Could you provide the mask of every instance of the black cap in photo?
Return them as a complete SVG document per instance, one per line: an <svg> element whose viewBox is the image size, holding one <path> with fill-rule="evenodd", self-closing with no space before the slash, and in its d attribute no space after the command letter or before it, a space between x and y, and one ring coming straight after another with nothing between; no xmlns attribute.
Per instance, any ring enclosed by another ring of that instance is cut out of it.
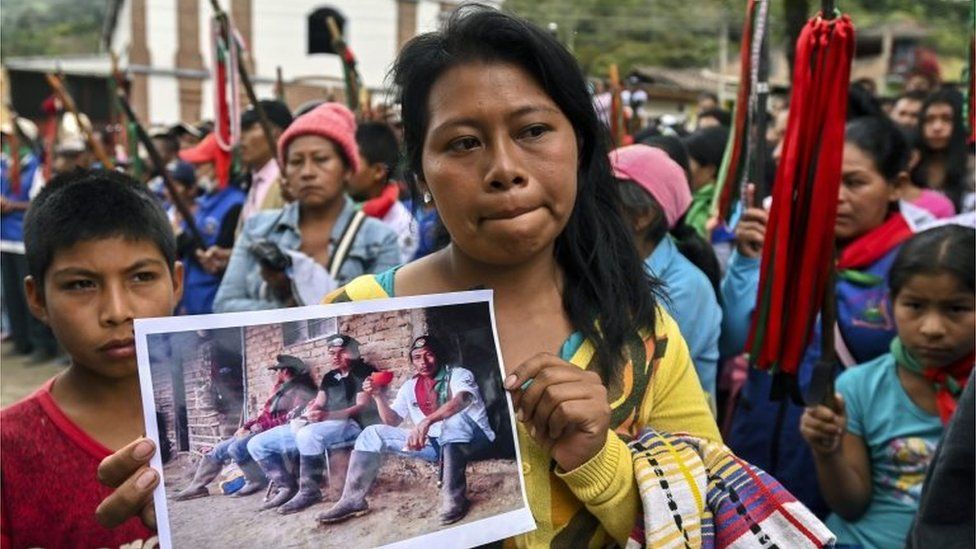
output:
<svg viewBox="0 0 976 549"><path fill-rule="evenodd" d="M328 339L327 346L331 348L339 347L346 348L353 357L354 358L359 358L359 349L360 343L354 338L350 336L342 334L336 334Z"/></svg>
<svg viewBox="0 0 976 549"><path fill-rule="evenodd" d="M268 369L291 369L296 375L306 373L308 370L306 363L297 357L291 355L279 354L276 358L277 362L274 364L268 367Z"/></svg>

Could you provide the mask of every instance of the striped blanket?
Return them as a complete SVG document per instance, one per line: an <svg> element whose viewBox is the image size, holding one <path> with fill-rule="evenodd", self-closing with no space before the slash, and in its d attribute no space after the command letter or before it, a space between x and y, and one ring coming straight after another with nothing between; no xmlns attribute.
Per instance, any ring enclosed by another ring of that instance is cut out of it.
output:
<svg viewBox="0 0 976 549"><path fill-rule="evenodd" d="M837 540L824 524L774 479L763 471L738 458L725 445L680 434L669 434L645 430L630 446L644 512L630 537L628 548L652 547L657 548L814 548L830 546Z"/></svg>

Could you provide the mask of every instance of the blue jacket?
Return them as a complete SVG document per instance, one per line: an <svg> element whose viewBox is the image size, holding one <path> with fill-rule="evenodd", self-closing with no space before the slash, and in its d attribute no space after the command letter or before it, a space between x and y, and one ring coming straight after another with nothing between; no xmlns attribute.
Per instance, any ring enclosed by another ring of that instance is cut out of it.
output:
<svg viewBox="0 0 976 549"><path fill-rule="evenodd" d="M283 250L299 250L302 236L299 231L299 206L296 201L279 210L262 211L251 216L246 222L236 242L226 271L214 301L214 311L219 313L241 311L264 310L284 307L284 303L260 296L263 281L258 260L249 250L254 241L265 239L275 243ZM363 223L339 272L336 281L340 286L360 275L378 273L398 265L400 258L396 232L375 218L366 218ZM344 229L356 210L352 201L346 198L345 204L336 221L331 233L329 255L333 254Z"/></svg>
<svg viewBox="0 0 976 549"><path fill-rule="evenodd" d="M657 246L654 251L645 261L645 268L665 284L666 298L662 304L667 311L676 321L688 345L692 360L704 391L708 394L711 403L716 395L717 367L719 356L718 344L722 319L722 313L712 285L704 273L680 253L669 234Z"/></svg>
<svg viewBox="0 0 976 549"><path fill-rule="evenodd" d="M20 190L16 194L12 192L10 177L10 161L5 155L0 161L0 192L5 199L18 202L27 202L30 198L30 193L35 181L39 179L41 163L34 155L28 153L21 158ZM23 242L23 227L24 211L16 211L0 215L0 240L11 242Z"/></svg>
<svg viewBox="0 0 976 549"><path fill-rule="evenodd" d="M198 198L197 203L198 207L195 217L195 223L202 236L205 249L215 245L225 218L234 207L243 204L246 195L239 188L229 187L221 191ZM183 258L185 271L184 280L184 294L179 309L183 314L208 314L213 312L213 304L221 279L221 275L214 275L205 271L193 254Z"/></svg>
<svg viewBox="0 0 976 549"><path fill-rule="evenodd" d="M799 420L804 409L791 401L775 402L769 399L772 376L763 371L751 368L735 412L728 444L737 455L772 474L799 500L822 518L829 511L820 494L812 454L799 432ZM899 248L897 247L863 271L884 278L882 283L868 287L841 280L836 284L838 324L845 343L859 365L888 352L890 343L896 334L888 288L887 275ZM731 354L741 353L745 345L752 311L755 307L759 278L759 260L751 260L734 252L721 286L725 317L722 350ZM798 371L798 381L802 393L806 395L815 362L819 357L821 330L817 321L812 339Z"/></svg>

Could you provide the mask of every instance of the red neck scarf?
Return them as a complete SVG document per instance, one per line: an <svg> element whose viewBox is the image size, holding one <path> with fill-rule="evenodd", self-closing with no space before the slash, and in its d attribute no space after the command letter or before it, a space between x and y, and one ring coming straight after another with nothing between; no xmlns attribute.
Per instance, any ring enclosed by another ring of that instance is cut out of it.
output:
<svg viewBox="0 0 976 549"><path fill-rule="evenodd" d="M947 367L941 368L926 368L923 372L923 376L934 383L936 390L936 403L940 418L943 424L947 424L956 409L958 396L965 386L976 361L976 354L971 354Z"/></svg>
<svg viewBox="0 0 976 549"><path fill-rule="evenodd" d="M383 190L381 194L377 197L369 200L364 203L362 210L368 216L381 219L387 215L387 214L399 198L399 187L395 184L388 184Z"/></svg>
<svg viewBox="0 0 976 549"><path fill-rule="evenodd" d="M841 251L837 266L838 270L851 269L861 269L871 265L883 257L894 248L898 246L914 234L904 217L899 213L892 215L881 225L852 241Z"/></svg>
<svg viewBox="0 0 976 549"><path fill-rule="evenodd" d="M438 407L438 394L436 390L437 381L432 377L420 375L416 377L415 391L415 395L418 405L425 416L431 415Z"/></svg>

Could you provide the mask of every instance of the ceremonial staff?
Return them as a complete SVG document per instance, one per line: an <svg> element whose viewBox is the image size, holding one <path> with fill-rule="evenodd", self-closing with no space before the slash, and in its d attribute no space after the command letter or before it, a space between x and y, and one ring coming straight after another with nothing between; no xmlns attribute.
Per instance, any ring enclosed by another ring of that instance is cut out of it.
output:
<svg viewBox="0 0 976 549"><path fill-rule="evenodd" d="M186 224L188 230L193 239L195 248L203 249L203 238L197 227L192 213L181 197L170 175L160 154L156 148L147 132L143 128L121 90L118 90L116 97L125 114L133 124L138 140L146 150L156 170L163 179L164 184L170 195L174 205Z"/></svg>
<svg viewBox="0 0 976 549"><path fill-rule="evenodd" d="M277 150L277 142L273 134L270 122L256 95L247 69L243 58L239 57L237 68L241 83L252 106L257 114L261 128L280 171L284 172L284 168L280 163L278 155L273 153ZM231 23L228 15L220 7L217 0L209 0L216 18L221 27L221 32L228 44L236 39L231 29Z"/></svg>
<svg viewBox="0 0 976 549"><path fill-rule="evenodd" d="M360 95L362 87L361 78L358 72L356 58L349 46L345 43L337 23L331 15L326 18L326 23L330 33L333 50L338 53L343 63L345 87L346 88L347 104L350 110L356 113L362 114L359 110L361 105L360 100Z"/></svg>
<svg viewBox="0 0 976 549"><path fill-rule="evenodd" d="M777 172L762 258L756 309L752 319L747 347L751 362L759 368L771 370L774 374L771 399L790 398L800 405L809 402L831 402L835 364L834 336L836 299L834 295L836 255L835 230L846 117L847 93L854 50L854 28L848 16L837 15L833 2L824 1L819 14L806 24L798 39L792 96L782 156ZM819 315L822 328L820 360L815 366L807 395L801 395L797 375Z"/></svg>
<svg viewBox="0 0 976 549"><path fill-rule="evenodd" d="M130 137L133 132L132 123L125 120L124 114L119 112L118 103L112 103L115 107L114 112L118 118L117 122L120 129L119 133L122 138L123 146L129 161L129 173L134 177L141 180L143 170L142 161L138 153L138 143ZM118 57L116 53L110 50L109 52L111 63L110 89L113 97L120 92L128 99L128 81L125 75L119 68Z"/></svg>
<svg viewBox="0 0 976 549"><path fill-rule="evenodd" d="M75 103L69 92L66 90L62 81L59 77L53 74L46 74L45 76L53 91L64 106L74 117L78 126L82 131L89 146L96 157L105 169L114 169L114 164L98 141L94 137L90 125L85 123L80 116Z"/></svg>

